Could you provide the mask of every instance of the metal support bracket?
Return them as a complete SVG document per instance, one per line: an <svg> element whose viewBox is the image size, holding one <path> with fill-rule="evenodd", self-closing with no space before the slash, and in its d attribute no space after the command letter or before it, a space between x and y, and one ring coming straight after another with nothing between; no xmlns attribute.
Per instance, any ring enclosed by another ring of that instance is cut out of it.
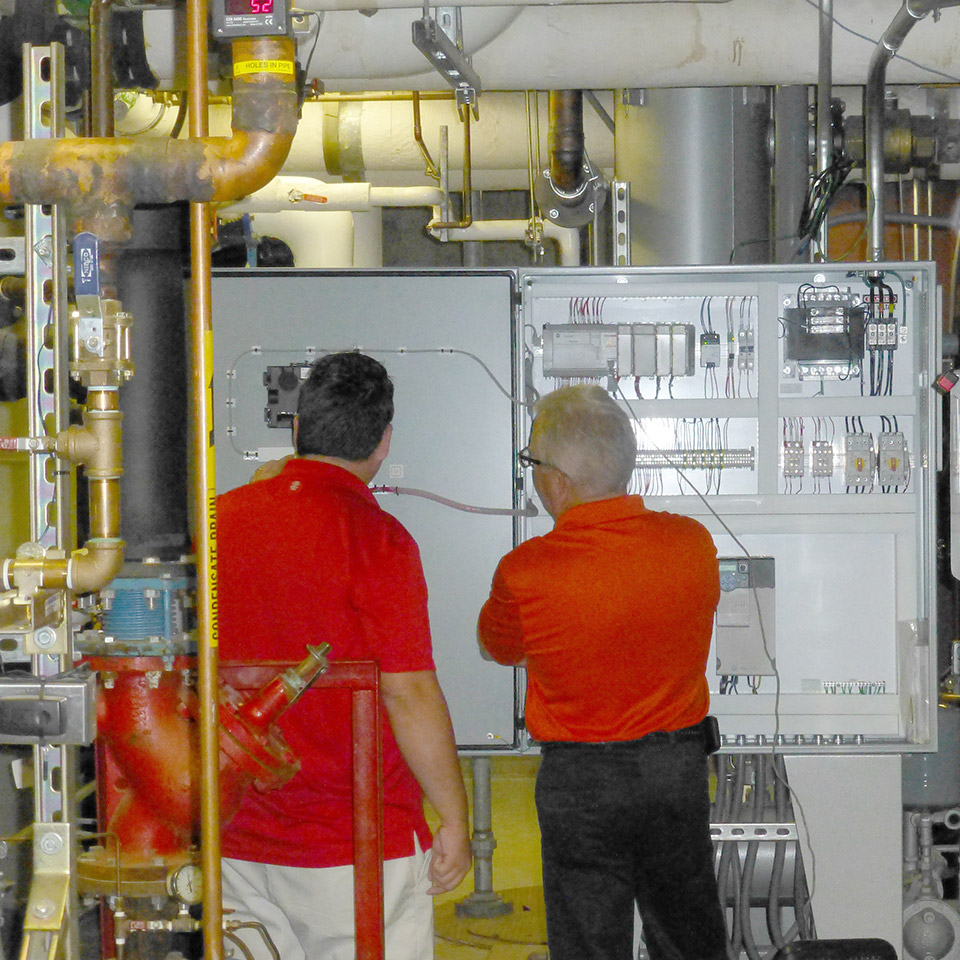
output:
<svg viewBox="0 0 960 960"><path fill-rule="evenodd" d="M0 742L15 744L90 744L96 736L96 679L93 673L82 676L49 679L41 677L0 677Z"/></svg>
<svg viewBox="0 0 960 960"><path fill-rule="evenodd" d="M71 826L65 823L37 823L33 826L33 875L23 928L22 960L54 960L58 956L68 915L67 906L69 898L71 855Z"/></svg>
<svg viewBox="0 0 960 960"><path fill-rule="evenodd" d="M614 266L631 266L631 222L630 211L631 185L629 181L612 181L611 186L613 243L612 241L613 261Z"/></svg>
<svg viewBox="0 0 960 960"><path fill-rule="evenodd" d="M711 823L710 828L711 840L732 841L796 841L799 837L796 823Z"/></svg>
<svg viewBox="0 0 960 960"><path fill-rule="evenodd" d="M426 15L412 24L412 37L414 45L420 50L438 72L456 90L458 110L462 118L467 109L472 110L475 119L479 119L479 97L482 86L480 78L462 49L462 27L460 7L438 7L436 19Z"/></svg>

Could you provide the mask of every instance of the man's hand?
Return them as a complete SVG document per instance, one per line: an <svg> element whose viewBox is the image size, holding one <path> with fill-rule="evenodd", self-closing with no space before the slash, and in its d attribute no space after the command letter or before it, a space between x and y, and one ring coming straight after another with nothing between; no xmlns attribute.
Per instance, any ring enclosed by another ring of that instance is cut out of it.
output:
<svg viewBox="0 0 960 960"><path fill-rule="evenodd" d="M460 825L454 826L441 825L437 830L433 840L432 859L429 875L433 883L428 892L431 896L451 891L456 888L471 867L472 857L470 842L467 833Z"/></svg>
<svg viewBox="0 0 960 960"><path fill-rule="evenodd" d="M401 673L382 673L381 678L381 696L399 748L406 762L440 819L433 846L433 858L429 873L433 885L429 891L433 895L455 888L471 865L466 796L451 723L445 700L433 670Z"/></svg>

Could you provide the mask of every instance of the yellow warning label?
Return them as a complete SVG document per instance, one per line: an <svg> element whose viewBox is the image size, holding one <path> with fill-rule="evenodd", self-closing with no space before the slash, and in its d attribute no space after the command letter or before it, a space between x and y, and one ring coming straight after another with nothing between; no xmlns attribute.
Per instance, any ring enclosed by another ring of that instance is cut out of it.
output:
<svg viewBox="0 0 960 960"><path fill-rule="evenodd" d="M295 72L294 62L289 60L260 59L256 60L239 61L234 64L233 76L241 76L259 73L272 73L287 76L294 76Z"/></svg>

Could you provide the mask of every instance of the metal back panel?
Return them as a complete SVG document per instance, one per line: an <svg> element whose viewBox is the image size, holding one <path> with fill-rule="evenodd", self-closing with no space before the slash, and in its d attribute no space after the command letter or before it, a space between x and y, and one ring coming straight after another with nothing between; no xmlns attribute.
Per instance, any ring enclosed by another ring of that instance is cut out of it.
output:
<svg viewBox="0 0 960 960"><path fill-rule="evenodd" d="M721 575L721 642L707 662L712 704L729 748L769 750L772 741L792 752L899 752L936 746L935 475L939 456L938 401L929 384L940 365L935 265L878 263L747 267L685 267L520 271L522 348L529 357L524 391L531 397L575 380L591 379L608 389L634 420L638 446L635 487L653 508L695 516L712 532L720 556L770 568L762 589L748 590ZM549 530L549 517L524 521L523 537ZM638 639L624 636L624 657Z"/></svg>

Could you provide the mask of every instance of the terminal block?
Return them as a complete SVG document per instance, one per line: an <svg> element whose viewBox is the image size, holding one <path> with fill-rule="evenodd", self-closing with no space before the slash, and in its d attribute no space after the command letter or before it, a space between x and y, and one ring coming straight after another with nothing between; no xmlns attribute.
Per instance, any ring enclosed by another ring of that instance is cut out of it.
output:
<svg viewBox="0 0 960 960"><path fill-rule="evenodd" d="M885 432L878 435L878 448L877 463L879 483L883 486L901 486L907 483L909 472L909 460L905 437L902 432Z"/></svg>
<svg viewBox="0 0 960 960"><path fill-rule="evenodd" d="M848 433L845 437L845 485L862 489L873 485L875 469L875 458L873 446L872 434L866 433Z"/></svg>
<svg viewBox="0 0 960 960"><path fill-rule="evenodd" d="M738 332L738 336L737 341L738 345L737 364L739 370L744 371L753 371L755 362L755 339L753 329L749 327L742 327Z"/></svg>
<svg viewBox="0 0 960 960"><path fill-rule="evenodd" d="M783 476L787 478L796 478L804 476L804 445L802 440L785 440L783 444Z"/></svg>
<svg viewBox="0 0 960 960"><path fill-rule="evenodd" d="M832 477L834 470L834 454L833 445L830 441L816 440L811 443L811 476L816 477Z"/></svg>
<svg viewBox="0 0 960 960"><path fill-rule="evenodd" d="M896 349L898 345L899 331L898 323L894 320L887 320L877 321L871 320L866 325L866 345L869 350Z"/></svg>

